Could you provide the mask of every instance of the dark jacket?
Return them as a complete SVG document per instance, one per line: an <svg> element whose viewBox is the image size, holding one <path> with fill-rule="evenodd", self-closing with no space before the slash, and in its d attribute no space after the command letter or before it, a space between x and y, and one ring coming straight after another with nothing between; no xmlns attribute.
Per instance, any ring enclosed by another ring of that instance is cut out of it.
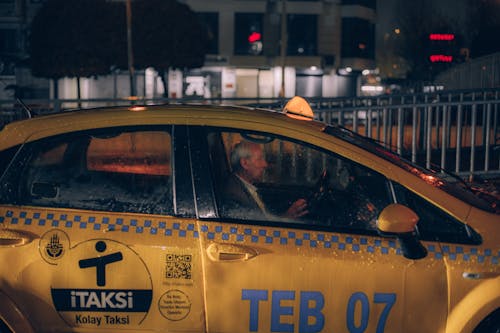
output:
<svg viewBox="0 0 500 333"><path fill-rule="evenodd" d="M223 189L223 193L221 207L221 213L223 217L231 217L249 219L265 219L265 214L261 209L248 190L239 178L235 174L231 174L225 183Z"/></svg>

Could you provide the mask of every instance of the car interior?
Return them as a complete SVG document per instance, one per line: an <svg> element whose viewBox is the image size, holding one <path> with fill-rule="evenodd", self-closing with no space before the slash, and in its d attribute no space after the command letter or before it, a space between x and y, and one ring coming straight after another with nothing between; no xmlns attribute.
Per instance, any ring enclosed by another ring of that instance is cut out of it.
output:
<svg viewBox="0 0 500 333"><path fill-rule="evenodd" d="M229 156L234 144L240 140L256 140L264 145L268 164L262 183L255 184L267 210L278 216L282 216L292 203L301 198L307 199L309 214L294 221L283 220L287 222L322 226L338 229L357 229L362 231L376 231L375 223L377 214L390 202L387 181L383 176L339 157L329 156L325 153L291 142L285 142L277 138L267 139L253 135L241 135L237 133L214 131L207 136L215 188L219 206L223 206L221 191L224 183L231 173L229 162ZM236 216L221 216L225 218L252 219L252 214L242 213Z"/></svg>
<svg viewBox="0 0 500 333"><path fill-rule="evenodd" d="M33 157L28 165L25 180L26 204L31 204L58 207L67 207L97 210L131 212L155 214L171 214L173 210L170 159L170 148L168 144L154 146L169 147L161 151L144 153L143 149L133 148L141 141L132 142L132 132L113 137L114 143L105 138L83 135L66 142L62 142L45 144L42 150L35 149ZM140 138L140 134L136 133L135 139ZM155 139L165 139L165 135Z"/></svg>

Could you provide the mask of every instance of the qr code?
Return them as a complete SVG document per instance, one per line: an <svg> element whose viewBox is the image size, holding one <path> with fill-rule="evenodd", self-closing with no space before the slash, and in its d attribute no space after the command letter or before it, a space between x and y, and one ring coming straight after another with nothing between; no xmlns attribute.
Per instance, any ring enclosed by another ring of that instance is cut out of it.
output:
<svg viewBox="0 0 500 333"><path fill-rule="evenodd" d="M166 257L166 278L173 279L191 279L192 255L167 254Z"/></svg>

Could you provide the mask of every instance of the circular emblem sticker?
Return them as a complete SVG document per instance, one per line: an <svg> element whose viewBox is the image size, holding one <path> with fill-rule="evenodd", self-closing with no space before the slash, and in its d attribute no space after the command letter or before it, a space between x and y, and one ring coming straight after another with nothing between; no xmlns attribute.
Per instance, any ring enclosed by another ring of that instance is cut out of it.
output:
<svg viewBox="0 0 500 333"><path fill-rule="evenodd" d="M191 302L186 294L179 290L170 290L161 296L158 304L160 312L164 317L170 320L174 321L178 321L186 318L189 313L191 309Z"/></svg>
<svg viewBox="0 0 500 333"><path fill-rule="evenodd" d="M39 242L39 250L41 255L44 260L51 264L57 264L69 249L70 245L69 237L64 231L57 229L52 229L44 234L41 238Z"/></svg>
<svg viewBox="0 0 500 333"><path fill-rule="evenodd" d="M141 258L127 246L116 241L105 239L98 239L81 243L67 251L59 263L52 282L51 293L54 306L62 318L72 327L128 329L140 324L149 310L152 299L152 284L150 274Z"/></svg>

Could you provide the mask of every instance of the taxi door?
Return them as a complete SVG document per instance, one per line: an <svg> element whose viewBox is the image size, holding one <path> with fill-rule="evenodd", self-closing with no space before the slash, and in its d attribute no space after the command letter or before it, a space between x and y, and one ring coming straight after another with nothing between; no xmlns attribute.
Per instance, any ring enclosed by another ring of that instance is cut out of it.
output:
<svg viewBox="0 0 500 333"><path fill-rule="evenodd" d="M393 241L374 237L339 234L298 229L277 228L221 222L208 221L201 225L201 234L206 285L207 323L209 332L428 332L437 332L444 329L446 317L446 274L441 263L430 259L414 261L403 258Z"/></svg>
<svg viewBox="0 0 500 333"><path fill-rule="evenodd" d="M269 221L257 221L219 218L207 167L194 169L194 174L200 229L200 236L205 278L206 317L208 332L348 332L352 333L373 332L437 332L444 329L446 317L446 275L443 262L430 256L417 261L404 258L396 240L370 235L331 232L310 224L295 225ZM193 147L199 154L194 154L193 165L205 166L210 164L208 158L202 152L208 148L202 141L192 140Z"/></svg>

